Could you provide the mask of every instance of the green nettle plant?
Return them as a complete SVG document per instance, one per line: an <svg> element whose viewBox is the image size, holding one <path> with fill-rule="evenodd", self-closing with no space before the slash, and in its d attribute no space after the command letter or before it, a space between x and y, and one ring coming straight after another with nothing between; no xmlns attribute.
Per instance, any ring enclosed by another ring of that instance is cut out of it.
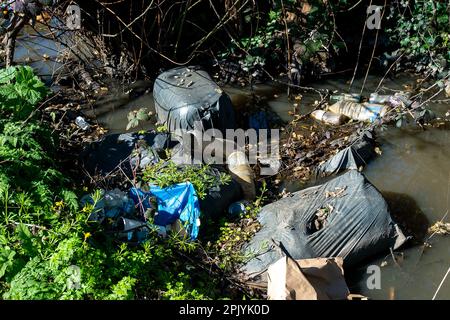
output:
<svg viewBox="0 0 450 320"><path fill-rule="evenodd" d="M55 141L46 126L42 126L35 118L35 106L48 95L48 91L44 84L34 74L30 67L13 67L0 71L0 160L2 166L0 172L0 201L4 209L3 216L6 221L13 220L24 222L35 221L42 214L41 209L51 205L56 197L67 200L68 205L75 207L76 203L73 193L63 188L65 180L63 176L55 167L53 154ZM41 218L54 219L49 216ZM56 187L59 191L55 194ZM31 209L34 205L38 207Z"/></svg>
<svg viewBox="0 0 450 320"><path fill-rule="evenodd" d="M101 201L101 192L95 192L92 196L94 203L79 209L77 195L65 187L68 183L54 161L55 141L46 125L38 119L38 105L48 94L48 90L29 67L14 67L0 70L0 271L0 299L118 299L151 298L176 299L181 297L208 298L201 292L203 288L193 289L187 276L183 274L184 265L173 259L173 250L180 250L185 244L181 241L161 241L155 233L142 245L132 247L126 244L117 244L113 237L103 232L101 225L90 222L88 218L96 210L95 202ZM211 295L214 290L207 290Z"/></svg>

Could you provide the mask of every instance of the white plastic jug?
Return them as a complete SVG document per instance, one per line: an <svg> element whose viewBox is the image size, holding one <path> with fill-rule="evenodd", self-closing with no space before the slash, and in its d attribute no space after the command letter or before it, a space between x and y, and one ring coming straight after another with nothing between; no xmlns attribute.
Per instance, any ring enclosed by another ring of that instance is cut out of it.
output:
<svg viewBox="0 0 450 320"><path fill-rule="evenodd" d="M389 111L389 107L382 105L366 103L361 104L349 101L341 101L331 105L327 110L338 114L344 115L352 119L359 121L365 121L374 122L378 118L382 118Z"/></svg>
<svg viewBox="0 0 450 320"><path fill-rule="evenodd" d="M337 114L332 112L328 112L323 110L316 110L311 113L311 115L314 119L318 120L327 124L338 125L340 125L346 122L347 117L341 114Z"/></svg>
<svg viewBox="0 0 450 320"><path fill-rule="evenodd" d="M254 173L249 164L246 157L245 153L241 151L235 151L228 156L227 161L229 171L232 176L240 185L243 191L245 200L253 201L256 197L256 193L254 181Z"/></svg>

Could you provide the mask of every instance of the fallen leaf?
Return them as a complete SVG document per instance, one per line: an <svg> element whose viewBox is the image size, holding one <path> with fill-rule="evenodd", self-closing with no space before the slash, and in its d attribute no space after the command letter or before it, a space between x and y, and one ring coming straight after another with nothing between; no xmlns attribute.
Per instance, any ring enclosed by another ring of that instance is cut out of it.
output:
<svg viewBox="0 0 450 320"><path fill-rule="evenodd" d="M305 2L302 7L301 12L306 15L310 13L312 8L312 7L309 3Z"/></svg>
<svg viewBox="0 0 450 320"><path fill-rule="evenodd" d="M379 155L382 155L382 150L378 147L376 147L374 151Z"/></svg>

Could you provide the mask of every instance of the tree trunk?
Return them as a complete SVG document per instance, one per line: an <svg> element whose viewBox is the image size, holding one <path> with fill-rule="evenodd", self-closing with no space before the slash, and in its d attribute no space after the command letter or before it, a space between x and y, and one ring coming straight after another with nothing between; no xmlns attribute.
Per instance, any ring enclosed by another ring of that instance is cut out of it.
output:
<svg viewBox="0 0 450 320"><path fill-rule="evenodd" d="M4 40L5 46L5 61L6 67L9 67L13 65L14 59L15 47L16 43L16 39L19 33L22 29L26 23L26 18L25 18L20 17L14 24L12 28L12 30L8 31L6 35Z"/></svg>

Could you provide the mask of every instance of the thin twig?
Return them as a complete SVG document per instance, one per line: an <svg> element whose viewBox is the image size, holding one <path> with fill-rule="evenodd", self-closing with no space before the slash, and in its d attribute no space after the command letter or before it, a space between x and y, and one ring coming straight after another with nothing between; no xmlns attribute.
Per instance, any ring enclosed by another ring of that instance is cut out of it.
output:
<svg viewBox="0 0 450 320"><path fill-rule="evenodd" d="M441 288L447 277L450 272L450 267L449 267L445 275L436 291L432 299L432 300L436 300L435 299Z"/></svg>

